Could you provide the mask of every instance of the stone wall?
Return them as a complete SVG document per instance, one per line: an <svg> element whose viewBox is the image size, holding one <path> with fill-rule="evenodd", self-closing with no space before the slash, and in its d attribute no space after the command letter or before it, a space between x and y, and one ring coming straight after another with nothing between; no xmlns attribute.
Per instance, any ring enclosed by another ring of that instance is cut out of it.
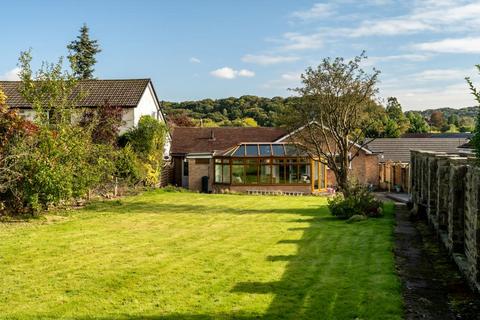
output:
<svg viewBox="0 0 480 320"><path fill-rule="evenodd" d="M480 183L480 170L474 158L461 157L460 155L425 151L411 151L411 195L414 214L426 216L429 222L437 232L439 238L465 276L472 288L480 290Z"/></svg>

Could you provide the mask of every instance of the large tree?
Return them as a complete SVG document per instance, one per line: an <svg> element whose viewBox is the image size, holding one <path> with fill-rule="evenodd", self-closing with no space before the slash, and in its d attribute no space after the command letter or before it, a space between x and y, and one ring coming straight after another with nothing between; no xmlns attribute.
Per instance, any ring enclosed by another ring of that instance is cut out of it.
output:
<svg viewBox="0 0 480 320"><path fill-rule="evenodd" d="M291 135L293 141L303 144L312 156L319 159L324 163L334 172L339 190L346 194L349 194L349 169L350 163L368 143L365 139L365 134L378 119L374 119L366 111L373 102L377 91L376 85L378 80L379 71L374 69L370 74L361 69L361 63L366 57L364 53L350 61L345 61L342 57L324 59L317 68L308 68L301 77L303 86L293 89L301 98L299 103L294 103L287 107L285 121L289 128L295 133ZM293 131L296 127L304 130Z"/></svg>
<svg viewBox="0 0 480 320"><path fill-rule="evenodd" d="M89 34L89 28L85 23L80 30L80 34L77 39L71 42L67 47L69 51L68 59L70 60L71 66L72 69L76 78L81 79L93 79L94 68L93 68L97 61L95 57L97 53L102 52L98 44L97 40L91 40Z"/></svg>
<svg viewBox="0 0 480 320"><path fill-rule="evenodd" d="M425 133L429 132L430 128L429 128L428 124L420 113L411 111L410 111L406 113L407 120L408 118L410 125L410 126L408 130L409 133Z"/></svg>
<svg viewBox="0 0 480 320"><path fill-rule="evenodd" d="M408 119L405 115L402 110L402 106L398 101L396 97L390 97L387 99L386 112L391 123L397 124L397 130L388 137L398 137L409 130L410 124Z"/></svg>
<svg viewBox="0 0 480 320"><path fill-rule="evenodd" d="M433 111L430 117L430 124L439 130L440 130L444 127L446 123L443 112L439 111Z"/></svg>

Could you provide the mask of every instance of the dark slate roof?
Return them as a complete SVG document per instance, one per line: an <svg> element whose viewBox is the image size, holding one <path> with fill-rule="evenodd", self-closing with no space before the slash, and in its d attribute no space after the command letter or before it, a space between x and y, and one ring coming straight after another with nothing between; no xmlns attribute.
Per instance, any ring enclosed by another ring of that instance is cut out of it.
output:
<svg viewBox="0 0 480 320"><path fill-rule="evenodd" d="M279 128L253 127L221 127L209 128L187 127L173 127L171 154L201 153L211 153L215 151L225 150L243 142L273 142L277 140L288 133L286 130Z"/></svg>
<svg viewBox="0 0 480 320"><path fill-rule="evenodd" d="M401 136L401 138L470 138L474 135L473 134L468 132L463 132L465 133L406 133Z"/></svg>
<svg viewBox="0 0 480 320"><path fill-rule="evenodd" d="M149 83L150 79L124 79L120 80L80 80L74 94L81 92L85 93L85 98L80 101L78 107L95 107L103 105L107 102L112 106L123 107L136 107ZM0 87L7 96L7 104L13 108L31 108L30 104L25 101L21 96L18 90L20 83L19 81L0 81Z"/></svg>
<svg viewBox="0 0 480 320"><path fill-rule="evenodd" d="M367 147L374 152L383 154L383 159L381 154L380 157L380 162L389 160L405 162L410 162L410 150L416 150L433 151L451 153L458 153L458 147L469 141L465 138L379 138L381 139L376 139L369 143Z"/></svg>

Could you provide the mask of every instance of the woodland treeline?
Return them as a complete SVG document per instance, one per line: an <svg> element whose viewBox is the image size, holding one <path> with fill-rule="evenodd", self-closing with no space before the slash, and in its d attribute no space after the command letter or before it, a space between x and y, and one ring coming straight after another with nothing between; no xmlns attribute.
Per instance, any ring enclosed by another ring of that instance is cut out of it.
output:
<svg viewBox="0 0 480 320"><path fill-rule="evenodd" d="M258 126L269 127L280 126L284 123L283 118L288 105L294 104L299 102L297 97L277 97L269 98L247 95L236 98L232 97L221 99L206 99L194 101L174 102L163 101L163 107L172 126L202 126L206 127L225 126ZM367 132L368 137L397 137L405 133L448 132L473 132L475 125L476 107L470 107L458 109L447 108L437 109L430 109L423 111L410 111L404 112L401 103L394 97L389 97L385 107L372 101L372 106L364 112L372 113L373 118L379 119Z"/></svg>

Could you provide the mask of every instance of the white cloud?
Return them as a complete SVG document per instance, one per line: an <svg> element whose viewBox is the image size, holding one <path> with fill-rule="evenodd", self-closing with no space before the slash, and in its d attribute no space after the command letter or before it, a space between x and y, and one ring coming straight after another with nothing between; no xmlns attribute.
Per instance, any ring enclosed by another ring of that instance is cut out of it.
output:
<svg viewBox="0 0 480 320"><path fill-rule="evenodd" d="M428 42L421 43L413 45L413 48L419 50L432 52L443 53L480 53L480 37L468 37L464 38L449 38L438 41Z"/></svg>
<svg viewBox="0 0 480 320"><path fill-rule="evenodd" d="M401 88L380 90L383 97L393 96L397 97L402 105L403 105L405 110L424 110L428 108L454 107L455 108L469 106L473 106L477 104L475 101L468 88L466 82L462 82L448 86L425 89L411 89Z"/></svg>
<svg viewBox="0 0 480 320"><path fill-rule="evenodd" d="M211 75L218 78L229 79L233 79L236 77L237 73L237 71L231 68L227 67L223 67L210 72Z"/></svg>
<svg viewBox="0 0 480 320"><path fill-rule="evenodd" d="M281 76L277 79L271 80L264 84L263 87L271 89L271 88L278 89L285 89L297 87L301 84L301 72L288 72L280 75Z"/></svg>
<svg viewBox="0 0 480 320"><path fill-rule="evenodd" d="M244 56L240 59L244 62L262 65L270 65L298 61L300 58L296 56L285 56L263 55L256 55L248 54Z"/></svg>
<svg viewBox="0 0 480 320"><path fill-rule="evenodd" d="M378 56L368 57L368 59L363 61L362 62L362 66L367 67L374 66L378 64L379 63L385 62L400 61L419 62L428 61L431 57L431 55L425 54L400 54L400 55Z"/></svg>
<svg viewBox="0 0 480 320"><path fill-rule="evenodd" d="M12 81L16 81L20 79L19 76L20 68L18 67L13 68L15 69L10 70L5 73L1 75L0 74L0 79L3 80Z"/></svg>
<svg viewBox="0 0 480 320"><path fill-rule="evenodd" d="M474 69L432 69L428 70L425 70L421 72L411 75L412 80L428 81L449 80L457 80L455 81L463 80L467 76L472 76L474 73Z"/></svg>
<svg viewBox="0 0 480 320"><path fill-rule="evenodd" d="M238 71L238 76L243 77L254 77L255 75L256 74L252 71L245 69L241 69L243 70Z"/></svg>
<svg viewBox="0 0 480 320"><path fill-rule="evenodd" d="M323 3L315 3L309 10L301 11L296 11L291 14L292 17L297 18L303 20L310 20L327 17L332 15L334 12L333 8L331 4Z"/></svg>
<svg viewBox="0 0 480 320"><path fill-rule="evenodd" d="M234 79L238 77L254 77L255 73L252 71L246 69L238 70L233 69L229 67L224 67L211 71L210 74L215 77L225 79Z"/></svg>
<svg viewBox="0 0 480 320"><path fill-rule="evenodd" d="M283 49L288 50L296 50L317 49L323 47L323 38L320 33L316 33L305 35L298 33L289 32L282 35L287 43L283 47Z"/></svg>
<svg viewBox="0 0 480 320"><path fill-rule="evenodd" d="M291 50L317 49L323 47L325 41L341 38L354 38L376 36L391 36L423 33L471 32L480 28L480 5L479 1L447 0L411 0L408 5L411 9L405 14L394 16L387 18L365 19L356 26L345 28L338 28L328 27L312 33L289 32L283 35L284 49ZM298 18L311 19L331 11L330 5L325 4L318 4L306 11L297 11L292 14ZM470 50L466 49L461 52L473 52L477 53L479 49L475 48ZM375 2L379 5L387 1L377 0L369 3ZM336 19L346 18L348 16L337 16ZM444 52L439 50L433 50L437 52Z"/></svg>
<svg viewBox="0 0 480 320"><path fill-rule="evenodd" d="M198 58L194 57L191 57L189 60L190 63L201 63L201 62Z"/></svg>
<svg viewBox="0 0 480 320"><path fill-rule="evenodd" d="M350 29L348 33L346 33L347 36L356 37L368 36L381 35L397 35L402 34L415 33L420 31L433 30L433 27L421 21L417 21L409 18L400 18L396 19L389 19L371 22L372 21L364 21L359 27Z"/></svg>

